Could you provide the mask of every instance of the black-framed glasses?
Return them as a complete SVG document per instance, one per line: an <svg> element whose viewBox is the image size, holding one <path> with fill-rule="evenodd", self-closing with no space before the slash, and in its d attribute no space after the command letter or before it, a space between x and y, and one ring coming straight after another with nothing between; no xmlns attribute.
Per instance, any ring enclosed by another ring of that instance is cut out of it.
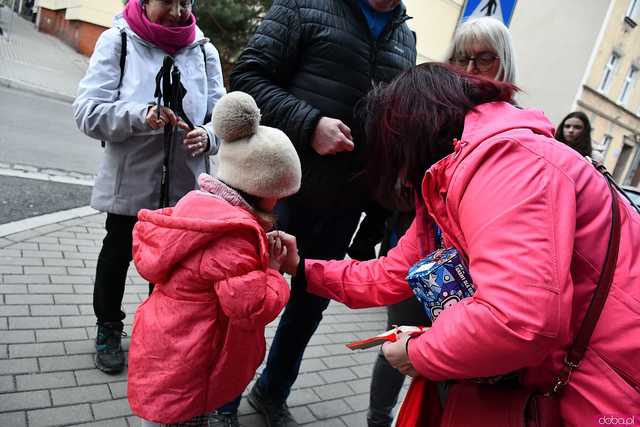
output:
<svg viewBox="0 0 640 427"><path fill-rule="evenodd" d="M463 68L467 68L472 61L480 72L484 72L489 70L494 64L498 57L496 54L489 52L483 52L475 56L465 56L455 57L451 59L451 63L455 65Z"/></svg>

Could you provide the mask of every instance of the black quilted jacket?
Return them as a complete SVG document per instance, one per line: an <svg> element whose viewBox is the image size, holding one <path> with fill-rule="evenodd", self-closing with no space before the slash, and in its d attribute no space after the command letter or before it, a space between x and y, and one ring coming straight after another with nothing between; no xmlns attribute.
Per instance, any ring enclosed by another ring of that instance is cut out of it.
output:
<svg viewBox="0 0 640 427"><path fill-rule="evenodd" d="M262 111L262 124L283 130L296 146L302 162L303 177L302 188L296 198L305 205L325 208L340 207L361 207L367 197L363 180L356 178L362 170L365 141L360 130L362 124L354 122L354 108L376 82L388 82L400 72L415 65L416 57L415 36L404 22L409 19L402 4L382 35L376 41L372 38L365 18L355 0L276 0L239 58L230 78L231 90L245 91L254 97ZM340 119L352 128L356 148L354 152L325 156L318 155L310 146L316 123L323 116Z"/></svg>

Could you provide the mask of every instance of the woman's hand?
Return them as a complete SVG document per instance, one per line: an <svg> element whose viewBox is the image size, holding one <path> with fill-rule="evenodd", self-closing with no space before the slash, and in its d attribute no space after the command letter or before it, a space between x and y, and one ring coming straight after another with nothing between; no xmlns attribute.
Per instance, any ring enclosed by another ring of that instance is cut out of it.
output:
<svg viewBox="0 0 640 427"><path fill-rule="evenodd" d="M200 155L205 152L209 149L210 143L208 134L205 129L200 127L196 127L196 128L188 132L183 141L183 143L190 152L193 157Z"/></svg>
<svg viewBox="0 0 640 427"><path fill-rule="evenodd" d="M294 276L298 268L300 262L300 258L298 254L297 243L295 236L289 234L278 230L267 233L269 241L269 246L271 249L271 242L276 240L281 242L280 244L286 249L286 253L279 268L279 271L287 273Z"/></svg>
<svg viewBox="0 0 640 427"><path fill-rule="evenodd" d="M402 374L414 377L418 375L409 358L407 351L407 342L411 337L407 334L399 333L398 341L394 342L385 342L382 346L382 350L383 354L391 366L398 370Z"/></svg>
<svg viewBox="0 0 640 427"><path fill-rule="evenodd" d="M287 247L283 244L282 240L279 236L275 235L268 235L269 257L269 268L280 271L282 265L285 261L287 256Z"/></svg>
<svg viewBox="0 0 640 427"><path fill-rule="evenodd" d="M188 125L183 121L170 109L166 107L159 107L152 104L148 109L148 111L145 119L148 126L153 129L158 129L163 128L166 124L170 124L173 126L186 127L188 131Z"/></svg>

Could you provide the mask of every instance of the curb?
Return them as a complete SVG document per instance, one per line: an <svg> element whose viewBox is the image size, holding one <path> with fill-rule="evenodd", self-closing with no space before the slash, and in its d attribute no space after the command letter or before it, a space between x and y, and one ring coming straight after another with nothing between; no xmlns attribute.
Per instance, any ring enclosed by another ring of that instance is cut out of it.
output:
<svg viewBox="0 0 640 427"><path fill-rule="evenodd" d="M76 208L52 213L0 225L0 237L4 237L9 235L39 227L48 225L64 221L83 217L99 213L100 212L88 206Z"/></svg>
<svg viewBox="0 0 640 427"><path fill-rule="evenodd" d="M0 76L0 85L6 87L10 88L24 91L29 92L33 94L42 96L54 99L63 102L72 103L76 97L65 94L45 89L37 86L22 82L12 79L6 77Z"/></svg>
<svg viewBox="0 0 640 427"><path fill-rule="evenodd" d="M53 175L40 171L29 172L25 170L4 168L0 164L0 176L7 176L39 180L61 183L88 186L94 186L94 179L90 178L83 179L83 178L66 175Z"/></svg>

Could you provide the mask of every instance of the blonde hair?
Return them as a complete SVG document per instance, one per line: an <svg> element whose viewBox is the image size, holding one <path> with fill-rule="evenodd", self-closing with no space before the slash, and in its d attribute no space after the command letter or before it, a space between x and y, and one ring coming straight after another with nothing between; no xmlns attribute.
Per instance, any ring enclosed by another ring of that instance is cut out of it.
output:
<svg viewBox="0 0 640 427"><path fill-rule="evenodd" d="M463 56L469 56L471 47L475 43L483 44L494 50L500 61L500 67L497 74L494 78L497 80L515 84L516 74L515 54L508 28L500 21L494 18L488 17L480 17L463 22L458 28L449 47L445 61L450 63L454 57Z"/></svg>

